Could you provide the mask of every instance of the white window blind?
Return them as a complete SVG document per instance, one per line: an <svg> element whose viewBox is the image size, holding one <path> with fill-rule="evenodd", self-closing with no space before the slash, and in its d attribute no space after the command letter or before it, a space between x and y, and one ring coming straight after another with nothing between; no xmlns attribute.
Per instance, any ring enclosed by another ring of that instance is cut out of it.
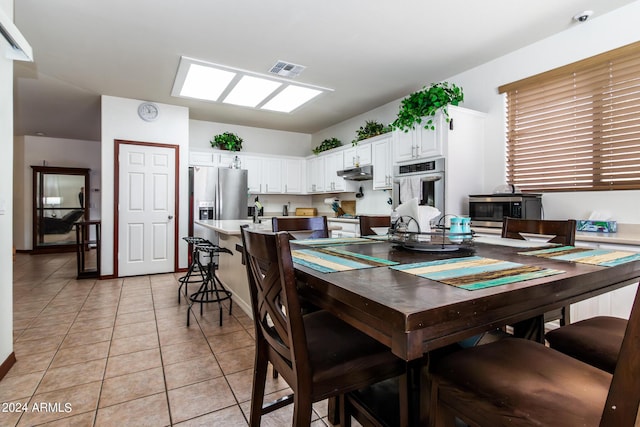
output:
<svg viewBox="0 0 640 427"><path fill-rule="evenodd" d="M507 181L526 191L572 191L640 189L640 42L500 87L499 92L507 94Z"/></svg>

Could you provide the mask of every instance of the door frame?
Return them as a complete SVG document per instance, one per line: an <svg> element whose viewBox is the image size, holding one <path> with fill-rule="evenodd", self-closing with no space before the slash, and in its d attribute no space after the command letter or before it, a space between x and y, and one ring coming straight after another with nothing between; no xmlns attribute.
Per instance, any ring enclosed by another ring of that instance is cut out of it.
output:
<svg viewBox="0 0 640 427"><path fill-rule="evenodd" d="M174 213L174 272L178 271L178 255L179 213L179 185L180 181L179 166L179 145L125 140L115 139L114 144L114 237L113 260L114 258L113 277L119 277L119 259L118 255L119 245L119 208L118 210L120 196L119 191L119 172L120 168L119 155L121 145L135 145L142 146L166 148L174 150L175 188Z"/></svg>

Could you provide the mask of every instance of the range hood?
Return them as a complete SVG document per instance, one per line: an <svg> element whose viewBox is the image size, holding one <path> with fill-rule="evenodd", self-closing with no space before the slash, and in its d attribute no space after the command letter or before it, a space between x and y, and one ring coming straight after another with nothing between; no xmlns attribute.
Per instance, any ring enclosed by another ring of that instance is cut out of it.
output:
<svg viewBox="0 0 640 427"><path fill-rule="evenodd" d="M337 175L341 177L346 180L358 181L371 180L373 179L373 167L370 165L366 166L349 168L344 170L337 171Z"/></svg>

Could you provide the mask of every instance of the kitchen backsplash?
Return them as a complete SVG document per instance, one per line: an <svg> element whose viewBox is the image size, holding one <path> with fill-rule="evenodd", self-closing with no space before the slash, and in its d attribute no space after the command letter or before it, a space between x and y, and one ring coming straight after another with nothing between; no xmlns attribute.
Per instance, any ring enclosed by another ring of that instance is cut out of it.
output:
<svg viewBox="0 0 640 427"><path fill-rule="evenodd" d="M362 197L357 198L355 193L320 194L314 195L259 195L259 199L264 208L265 215L273 214L281 214L283 205L288 204L289 213L291 216L297 207L312 207L318 210L319 215L335 216L330 206L324 203L325 199L335 196L340 200L356 200L356 214L389 214L391 211L391 206L386 202L391 195L390 191L372 191L372 181L362 181L360 185L362 188ZM256 195L250 195L247 200L248 206L252 206Z"/></svg>

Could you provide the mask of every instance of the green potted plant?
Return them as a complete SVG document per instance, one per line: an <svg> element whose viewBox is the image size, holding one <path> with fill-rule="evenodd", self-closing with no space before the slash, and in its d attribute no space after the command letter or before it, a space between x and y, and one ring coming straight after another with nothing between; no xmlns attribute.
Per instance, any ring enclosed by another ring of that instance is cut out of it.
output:
<svg viewBox="0 0 640 427"><path fill-rule="evenodd" d="M242 145L243 139L234 133L228 132L224 132L224 133L213 136L215 137L210 141L212 148L218 148L224 150L235 151L239 151L242 149Z"/></svg>
<svg viewBox="0 0 640 427"><path fill-rule="evenodd" d="M342 145L342 142L338 139L334 137L323 140L320 145L312 149L313 153L317 155L321 152L329 150L338 147Z"/></svg>
<svg viewBox="0 0 640 427"><path fill-rule="evenodd" d="M423 118L430 117L424 124L425 129L429 129L434 130L435 128L432 118L437 112L441 110L445 116L446 121L449 121L447 106L452 105L457 106L464 98L462 89L454 84L446 82L433 83L428 87L424 86L422 90L415 92L402 100L396 120L390 124L392 128L402 130L406 132L423 123Z"/></svg>
<svg viewBox="0 0 640 427"><path fill-rule="evenodd" d="M360 127L356 132L356 139L352 141L352 145L355 146L357 145L359 141L363 140L386 133L392 130L391 128L380 123L374 120L369 120L365 122L365 125Z"/></svg>

